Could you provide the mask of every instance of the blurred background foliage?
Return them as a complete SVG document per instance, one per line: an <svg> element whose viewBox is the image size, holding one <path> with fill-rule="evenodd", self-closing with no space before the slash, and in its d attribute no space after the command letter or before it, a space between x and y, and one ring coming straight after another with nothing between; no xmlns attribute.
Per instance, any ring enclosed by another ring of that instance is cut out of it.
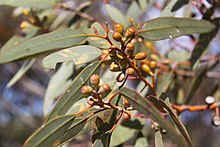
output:
<svg viewBox="0 0 220 147"><path fill-rule="evenodd" d="M168 39L152 43L161 55L166 57L171 61L184 61L189 60L193 62L196 57L202 55L199 59L200 64L197 69L191 71L186 68L182 67L186 72L179 68L179 74L174 74L170 71L165 70L162 72L158 72L157 81L157 93L165 92L169 97L171 102L182 104L188 104L193 105L200 104L204 104L206 96L213 96L217 102L220 98L220 69L219 62L208 69L206 63L211 62L217 58L219 61L220 49L220 34L217 27L215 38L208 36L202 36L209 40L201 42L199 47L197 43L198 39L203 40L201 35L184 36L174 39ZM0 146L5 147L13 146L14 147L21 146L27 138L31 134L42 124L44 118L43 113L43 100L50 79L56 71L43 70L40 60L36 60L27 72L12 86L8 88L6 86L12 77L14 76L25 61L20 60L15 62L0 65ZM95 20L103 24L106 22L111 22L111 18L107 14L103 1L99 0L64 0L63 3L69 8L75 9L79 8L83 15L77 11L66 10L61 8L58 5L50 7L48 3L48 9L44 10L32 9L38 13L40 19L47 18L43 26L50 29L45 31L52 31L58 28L73 27L83 27L87 28L89 23ZM148 2L143 11L136 21L141 21L163 16L179 16L199 18L215 18L218 25L220 17L219 1L208 1L204 0L200 1L190 1L185 0L181 2L177 0L173 1L167 0L144 0ZM195 145L199 147L218 147L220 143L220 134L219 127L211 125L214 113L210 111L193 112L185 111L180 116L188 131ZM21 22L26 21L28 18L21 13L25 7L16 7L0 5L0 47L14 35L24 35L20 27ZM124 14L127 11L134 0L113 0L109 2ZM90 146L91 135L87 134L76 139L72 142L72 146ZM148 137L148 144L153 144L153 134L149 132L150 126L148 125L145 130ZM200 49L199 53L194 54L192 49L196 50L196 46ZM133 140L129 140L126 146L130 146L134 144ZM138 83L132 83L131 87L139 87ZM209 10L212 11L210 16L204 14ZM175 62L169 63L171 68L175 66ZM165 142L165 146L170 146L169 141ZM84 16L89 13L92 17ZM190 59L190 55L195 57ZM142 4L141 0L137 3ZM43 7L47 7L46 3ZM181 6L180 10L177 6ZM39 5L40 9L43 6ZM76 76L77 70L74 74ZM208 42L212 40L208 45Z"/></svg>

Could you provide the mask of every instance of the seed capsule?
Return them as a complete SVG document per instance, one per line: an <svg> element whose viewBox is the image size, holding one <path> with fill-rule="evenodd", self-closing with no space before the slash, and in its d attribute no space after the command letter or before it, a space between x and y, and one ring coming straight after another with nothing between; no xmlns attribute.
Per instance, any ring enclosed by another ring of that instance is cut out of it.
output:
<svg viewBox="0 0 220 147"><path fill-rule="evenodd" d="M130 27L126 30L125 35L128 39L129 38L132 37L135 33L135 28L134 27Z"/></svg>
<svg viewBox="0 0 220 147"><path fill-rule="evenodd" d="M119 32L121 35L123 32L123 28L122 24L117 23L117 24L114 25L114 30L115 32Z"/></svg>
<svg viewBox="0 0 220 147"><path fill-rule="evenodd" d="M137 54L136 54L134 58L134 59L138 60L142 60L146 58L147 56L146 52L141 52Z"/></svg>
<svg viewBox="0 0 220 147"><path fill-rule="evenodd" d="M90 95L93 91L92 87L87 85L83 86L82 85L81 92L82 93L85 95Z"/></svg>
<svg viewBox="0 0 220 147"><path fill-rule="evenodd" d="M132 75L136 72L135 71L133 68L129 67L130 68L127 68L126 72L128 75Z"/></svg>
<svg viewBox="0 0 220 147"><path fill-rule="evenodd" d="M142 70L147 73L150 73L151 71L150 67L146 64L142 64L141 67Z"/></svg>
<svg viewBox="0 0 220 147"><path fill-rule="evenodd" d="M112 37L115 41L121 42L122 41L122 37L120 33L118 32L113 32Z"/></svg>

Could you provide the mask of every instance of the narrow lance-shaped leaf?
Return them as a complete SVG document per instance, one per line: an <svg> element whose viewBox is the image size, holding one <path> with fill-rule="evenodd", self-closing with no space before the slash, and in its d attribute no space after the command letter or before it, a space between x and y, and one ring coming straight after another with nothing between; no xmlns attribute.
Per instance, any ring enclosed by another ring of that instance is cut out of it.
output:
<svg viewBox="0 0 220 147"><path fill-rule="evenodd" d="M98 72L102 63L103 62L99 61L94 63L93 63L89 65L83 70L81 71L72 83L71 85L66 91L58 100L55 105L48 117L46 121L48 121L53 118L57 116L65 114L72 106L73 104L83 97L83 95L80 90L83 85L87 82L91 75Z"/></svg>
<svg viewBox="0 0 220 147"><path fill-rule="evenodd" d="M42 61L43 68L44 67L46 68L50 68L54 69L55 68L57 63L65 62L70 61L74 61L74 64L77 65L86 63L91 61L95 59L101 55L101 50L98 48L93 46L87 45L80 45L82 46L78 46L65 49L51 54L45 57Z"/></svg>
<svg viewBox="0 0 220 147"><path fill-rule="evenodd" d="M30 60L26 60L23 64L22 66L13 77L9 82L8 81L7 87L10 87L16 83L25 73L29 70L36 60L35 58L34 58Z"/></svg>
<svg viewBox="0 0 220 147"><path fill-rule="evenodd" d="M72 80L70 78L71 74L73 74L74 63L72 62L66 62L61 65L61 66L57 71L51 78L48 85L44 98L43 108L43 112L44 116L48 116L47 115L55 99L56 98L62 94L66 89L68 87L69 87L72 82Z"/></svg>
<svg viewBox="0 0 220 147"><path fill-rule="evenodd" d="M65 132L71 124L72 122L75 118L75 116L69 115L65 116L58 117L52 120L45 124L41 127L32 135L28 138L24 144L24 147L28 147L47 146L55 146L55 144L60 144L61 138L64 134Z"/></svg>
<svg viewBox="0 0 220 147"><path fill-rule="evenodd" d="M55 31L50 33L37 36L21 44L20 44L14 48L10 52L6 51L0 51L0 63L4 63L8 62L22 58L34 55L55 49L65 48L77 45L83 42L86 38L86 36L79 31L70 29L63 29L61 30Z"/></svg>
<svg viewBox="0 0 220 147"><path fill-rule="evenodd" d="M155 121L164 129L168 132L168 134L172 140L176 142L180 147L190 146L183 137L182 135L178 134L174 127L169 123L161 117L160 113L156 110L152 104L150 104L148 100L142 97L137 93L129 88L124 87L120 89L120 93L125 96L132 106L134 108L138 110L139 112L147 115Z"/></svg>
<svg viewBox="0 0 220 147"><path fill-rule="evenodd" d="M160 18L153 19L146 21L141 25L139 29L138 34L142 36L147 40L152 40L150 41L166 39L170 38L171 39L176 37L198 33L205 33L211 31L214 27L214 25L213 25L207 21L203 20L199 20L187 18L183 18L165 17L158 17Z"/></svg>
<svg viewBox="0 0 220 147"><path fill-rule="evenodd" d="M128 25L128 21L124 15L116 8L108 4L105 5L107 12L111 18L113 20L118 23L120 23L125 27L129 26Z"/></svg>
<svg viewBox="0 0 220 147"><path fill-rule="evenodd" d="M59 0L0 0L0 5L8 5L18 7L27 7L40 8L42 9L51 8L57 3L55 2Z"/></svg>
<svg viewBox="0 0 220 147"><path fill-rule="evenodd" d="M160 129L158 127L155 131L155 147L164 147L163 141Z"/></svg>

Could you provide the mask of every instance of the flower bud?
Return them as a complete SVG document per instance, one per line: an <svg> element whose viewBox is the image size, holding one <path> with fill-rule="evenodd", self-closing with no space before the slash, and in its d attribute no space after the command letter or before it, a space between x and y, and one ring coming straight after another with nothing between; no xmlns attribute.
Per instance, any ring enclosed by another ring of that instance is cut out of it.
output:
<svg viewBox="0 0 220 147"><path fill-rule="evenodd" d="M87 85L83 86L82 85L81 92L82 94L86 95L90 95L93 91L92 87Z"/></svg>
<svg viewBox="0 0 220 147"><path fill-rule="evenodd" d="M132 37L135 33L135 28L134 27L130 27L126 30L125 35L128 39L129 38Z"/></svg>
<svg viewBox="0 0 220 147"><path fill-rule="evenodd" d="M23 15L29 16L30 14L30 10L26 9L25 9L22 11Z"/></svg>
<svg viewBox="0 0 220 147"><path fill-rule="evenodd" d="M118 32L113 32L112 37L115 41L121 42L122 41L122 37L120 33Z"/></svg>
<svg viewBox="0 0 220 147"><path fill-rule="evenodd" d="M93 74L90 78L90 83L93 85L99 85L100 79L98 74Z"/></svg>
<svg viewBox="0 0 220 147"><path fill-rule="evenodd" d="M114 25L114 30L115 32L119 32L121 35L123 32L123 28L122 24L117 23L117 24Z"/></svg>
<svg viewBox="0 0 220 147"><path fill-rule="evenodd" d="M142 70L147 73L150 73L151 71L150 67L146 64L142 64L141 67Z"/></svg>
<svg viewBox="0 0 220 147"><path fill-rule="evenodd" d="M132 75L136 72L135 71L133 68L129 67L130 68L127 68L126 72L128 75Z"/></svg>
<svg viewBox="0 0 220 147"><path fill-rule="evenodd" d="M158 61L159 59L157 55L155 54L150 54L150 58L155 61Z"/></svg>
<svg viewBox="0 0 220 147"><path fill-rule="evenodd" d="M151 61L149 64L152 69L156 68L156 62L155 61Z"/></svg>
<svg viewBox="0 0 220 147"><path fill-rule="evenodd" d="M123 119L125 120L129 120L131 118L131 114L130 111L126 111L126 113L123 113Z"/></svg>
<svg viewBox="0 0 220 147"><path fill-rule="evenodd" d="M99 93L101 98L103 98L108 94L110 94L108 93L112 90L111 89L109 84L104 84L100 86L98 93Z"/></svg>
<svg viewBox="0 0 220 147"><path fill-rule="evenodd" d="M20 28L23 29L33 26L29 23L30 22L24 21L20 24Z"/></svg>
<svg viewBox="0 0 220 147"><path fill-rule="evenodd" d="M129 107L130 105L130 104L127 99L123 98L123 103L125 107Z"/></svg>
<svg viewBox="0 0 220 147"><path fill-rule="evenodd" d="M134 50L134 44L132 43L128 43L126 46L126 50L129 52L133 52Z"/></svg>
<svg viewBox="0 0 220 147"><path fill-rule="evenodd" d="M138 60L142 60L146 58L147 56L146 52L141 52L137 54L136 54L134 58L134 59Z"/></svg>

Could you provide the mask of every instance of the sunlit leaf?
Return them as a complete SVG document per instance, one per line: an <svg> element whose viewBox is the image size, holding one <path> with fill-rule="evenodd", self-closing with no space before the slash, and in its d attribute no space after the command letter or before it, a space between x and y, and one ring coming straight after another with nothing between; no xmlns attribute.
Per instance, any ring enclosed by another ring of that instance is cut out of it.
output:
<svg viewBox="0 0 220 147"><path fill-rule="evenodd" d="M111 18L113 20L118 23L120 23L125 27L129 26L128 25L128 22L125 16L116 8L108 4L106 4L105 7L107 11L107 12Z"/></svg>
<svg viewBox="0 0 220 147"><path fill-rule="evenodd" d="M162 118L160 114L149 101L142 97L137 93L129 88L124 87L120 89L121 94L125 96L132 106L134 108L138 110L139 112L149 116L151 118L156 122L159 123L160 126L168 132L168 134L172 140L176 142L179 146L183 147L188 146L190 146L183 137L182 135L178 134L178 133L172 125L167 121Z"/></svg>
<svg viewBox="0 0 220 147"><path fill-rule="evenodd" d="M28 138L24 144L24 147L29 147L46 146L54 146L61 143L61 139L65 132L71 124L75 117L71 115L66 115L68 116L64 116L58 117L52 120L45 124L36 131L33 135Z"/></svg>
<svg viewBox="0 0 220 147"><path fill-rule="evenodd" d="M63 29L61 30L56 31L46 34L37 36L23 43L18 45L9 52L7 51L0 51L0 63L4 63L8 62L22 58L34 55L48 51L54 50L55 49L66 48L68 47L77 45L81 43L86 37L80 32L76 30L68 29Z"/></svg>
<svg viewBox="0 0 220 147"><path fill-rule="evenodd" d="M69 78L73 71L74 63L72 62L66 62L68 63L63 63L59 69L57 71L51 78L49 82L48 87L47 87L44 99L43 112L45 117L47 115L55 99L56 98L63 93L68 86L70 86L72 80Z"/></svg>
<svg viewBox="0 0 220 147"><path fill-rule="evenodd" d="M164 17L159 17L159 18L149 20L145 22L140 26L138 34L142 36L147 40L160 40L169 38L171 39L176 37L198 33L205 33L211 31L214 27L215 26L208 22L203 20L199 20L187 18Z"/></svg>
<svg viewBox="0 0 220 147"><path fill-rule="evenodd" d="M28 7L39 8L44 9L53 7L53 6L57 3L55 2L59 0L0 0L0 5L8 5L18 7Z"/></svg>
<svg viewBox="0 0 220 147"><path fill-rule="evenodd" d="M51 54L45 57L42 61L42 66L46 68L50 68L53 69L55 68L57 63L65 62L69 61L73 61L75 65L83 64L91 61L95 59L101 55L101 50L98 48L93 46L87 45L80 45L82 46L78 46L65 49Z"/></svg>
<svg viewBox="0 0 220 147"><path fill-rule="evenodd" d="M84 97L82 93L81 92L81 88L88 80L92 74L100 72L99 71L100 67L102 63L103 62L98 61L98 62L93 63L89 65L83 70L81 71L72 83L71 85L65 92L58 100L55 105L48 117L46 121L48 121L53 118L57 116L65 114L72 106L72 105L80 99Z"/></svg>
<svg viewBox="0 0 220 147"><path fill-rule="evenodd" d="M36 60L35 58L34 58L30 60L26 60L21 67L9 82L8 81L7 87L10 87L16 83L25 73L29 70Z"/></svg>
<svg viewBox="0 0 220 147"><path fill-rule="evenodd" d="M117 146L124 143L130 139L131 139L136 136L134 135L137 134L138 130L134 129L133 129L119 125L118 125L113 132L111 138L110 145L113 146Z"/></svg>
<svg viewBox="0 0 220 147"><path fill-rule="evenodd" d="M96 37L88 37L87 40L91 46L92 45L100 48L105 48L109 46L110 46L109 42L104 39ZM87 33L90 34L94 34L103 36L107 35L105 33L105 31L101 25L100 23L96 22L91 25L91 29L89 29Z"/></svg>

